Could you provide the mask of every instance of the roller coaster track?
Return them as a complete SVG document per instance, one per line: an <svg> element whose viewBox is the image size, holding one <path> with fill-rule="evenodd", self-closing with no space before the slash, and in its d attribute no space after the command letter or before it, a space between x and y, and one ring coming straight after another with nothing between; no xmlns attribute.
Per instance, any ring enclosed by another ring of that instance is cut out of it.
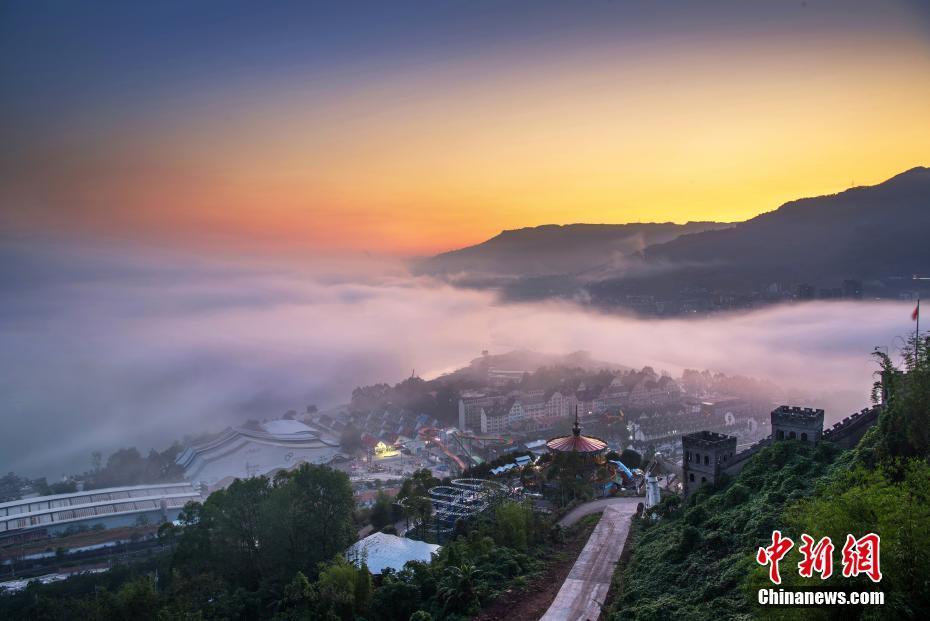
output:
<svg viewBox="0 0 930 621"><path fill-rule="evenodd" d="M443 453L447 457L455 463L460 472L464 472L468 467L460 457L454 453L444 444L440 438L440 433L436 428L422 428L419 432L422 439L434 443Z"/></svg>

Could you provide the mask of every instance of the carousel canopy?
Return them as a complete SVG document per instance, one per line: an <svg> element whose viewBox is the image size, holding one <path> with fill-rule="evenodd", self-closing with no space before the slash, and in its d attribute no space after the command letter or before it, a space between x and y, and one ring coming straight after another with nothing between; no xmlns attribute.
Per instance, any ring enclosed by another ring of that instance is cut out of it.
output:
<svg viewBox="0 0 930 621"><path fill-rule="evenodd" d="M550 451L563 452L592 453L598 453L608 448L605 442L597 438L581 435L581 430L577 410L572 435L550 439L546 444Z"/></svg>

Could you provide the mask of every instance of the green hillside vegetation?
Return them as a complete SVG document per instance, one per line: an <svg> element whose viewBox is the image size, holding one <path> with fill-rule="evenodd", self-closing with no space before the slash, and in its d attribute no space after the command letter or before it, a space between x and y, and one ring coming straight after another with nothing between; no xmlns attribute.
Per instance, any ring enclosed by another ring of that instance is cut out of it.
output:
<svg viewBox="0 0 930 621"><path fill-rule="evenodd" d="M917 346L912 339L905 354L904 370L895 369L885 355L877 355L888 385L890 401L880 416L878 425L868 432L855 449L844 452L826 441L813 448L794 441L779 442L757 453L739 475L714 490L705 487L682 503L670 496L652 511L661 519L636 523L633 549L629 564L618 574L619 588L610 615L611 620L706 619L832 619L927 618L930 606L927 582L930 571L930 395L930 339ZM763 608L755 604L757 589L771 587L766 569L755 562L756 549L769 544L775 528L792 538L796 545L780 563L783 587L824 584L819 578L801 579L797 572L801 532L816 538L831 535L834 545L834 576L824 583L839 589L883 590L887 601L883 607L804 608ZM840 552L848 532L859 538L871 531L880 534L883 580L877 588L867 577L842 578Z"/></svg>
<svg viewBox="0 0 930 621"><path fill-rule="evenodd" d="M271 479L260 477L233 483L228 489L214 493L202 504L190 503L182 516L183 528L164 525L159 534L174 551L99 574L78 576L48 585L32 583L23 592L0 596L0 619L179 620L251 620L406 621L413 618L419 621L467 619L507 589L519 589L555 559L566 533L522 503L506 501L477 520L457 523L452 538L430 564L410 563L401 571L373 577L367 568L350 564L340 556L354 539L352 492L347 475L324 466L305 465ZM415 497L430 481L423 470L403 492ZM575 526L590 532L593 521Z"/></svg>

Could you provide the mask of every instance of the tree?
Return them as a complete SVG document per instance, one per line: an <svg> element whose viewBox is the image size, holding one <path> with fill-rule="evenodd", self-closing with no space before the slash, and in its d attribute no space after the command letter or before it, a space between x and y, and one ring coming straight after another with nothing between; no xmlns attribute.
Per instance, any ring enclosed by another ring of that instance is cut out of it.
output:
<svg viewBox="0 0 930 621"><path fill-rule="evenodd" d="M129 620L153 620L157 617L158 605L158 595L155 590L153 580L147 576L142 576L123 585L117 593L117 600L119 612L119 618Z"/></svg>
<svg viewBox="0 0 930 621"><path fill-rule="evenodd" d="M325 466L303 464L293 471L282 473L275 478L273 490L265 507L265 540L270 563L291 575L300 570L314 576L318 564L343 551L355 539L352 519L355 503L347 474Z"/></svg>
<svg viewBox="0 0 930 621"><path fill-rule="evenodd" d="M342 552L355 539L352 518L354 500L347 475L327 467L304 464L294 470L280 474L272 481L265 477L234 481L227 489L214 492L203 504L189 503L179 516L184 525L173 559L174 567L188 576L211 572L221 576L231 587L255 591L263 584L285 585L299 572L312 578L317 576L320 563Z"/></svg>
<svg viewBox="0 0 930 621"><path fill-rule="evenodd" d="M263 476L244 480L235 480L227 489L214 492L206 501L203 508L204 516L197 526L209 529L215 570L228 578L231 583L251 589L256 589L261 579L263 569L272 567L272 560L265 555L264 535L268 532L266 504L271 492L268 479Z"/></svg>
<svg viewBox="0 0 930 621"><path fill-rule="evenodd" d="M405 570L396 573L390 570L385 570L381 576L381 585L374 591L370 608L372 616L380 621L407 621L421 605L420 587L411 571Z"/></svg>
<svg viewBox="0 0 930 621"><path fill-rule="evenodd" d="M320 572L318 581L320 597L321 612L334 614L345 621L350 621L366 613L369 606L371 594L371 577L365 565L359 568L338 556Z"/></svg>
<svg viewBox="0 0 930 621"><path fill-rule="evenodd" d="M930 337L919 341L915 336L910 338L902 352L904 369L896 368L886 353L876 351L874 355L879 362L881 379L873 389L873 399L879 401L884 390L888 402L879 416L880 440L876 448L878 458L888 464L891 460L930 456Z"/></svg>
<svg viewBox="0 0 930 621"><path fill-rule="evenodd" d="M530 540L533 523L533 517L532 510L527 506L514 502L506 502L497 507L495 512L496 530L495 539L499 545L506 546L521 551L526 551Z"/></svg>
<svg viewBox="0 0 930 621"><path fill-rule="evenodd" d="M619 461L631 469L639 468L642 462L642 458L641 454L634 450L629 448L622 450Z"/></svg>
<svg viewBox="0 0 930 621"><path fill-rule="evenodd" d="M21 496L21 490L30 482L26 479L18 476L13 472L12 471L0 478L0 502L4 502L19 499Z"/></svg>
<svg viewBox="0 0 930 621"><path fill-rule="evenodd" d="M437 594L443 602L445 611L451 613L458 613L471 616L478 608L480 603L476 590L476 580L479 574L473 565L463 564L459 566L446 567L438 586Z"/></svg>
<svg viewBox="0 0 930 621"><path fill-rule="evenodd" d="M302 572L297 572L293 579L284 588L283 598L279 600L277 606L279 610L286 619L307 619L312 617L319 602L319 596L316 588Z"/></svg>
<svg viewBox="0 0 930 621"><path fill-rule="evenodd" d="M73 480L65 480L46 485L43 495L65 494L77 492L77 483Z"/></svg>
<svg viewBox="0 0 930 621"><path fill-rule="evenodd" d="M372 525L375 530L380 530L385 526L392 523L392 518L393 514L392 507L392 502L389 496L383 491L379 491L371 511L370 520Z"/></svg>
<svg viewBox="0 0 930 621"><path fill-rule="evenodd" d="M85 480L86 489L180 481L183 480L183 469L174 461L181 449L181 445L176 443L163 452L152 450L144 459L135 447L117 450L109 456L104 467L99 467L103 456L98 452L93 452L91 460L94 469Z"/></svg>

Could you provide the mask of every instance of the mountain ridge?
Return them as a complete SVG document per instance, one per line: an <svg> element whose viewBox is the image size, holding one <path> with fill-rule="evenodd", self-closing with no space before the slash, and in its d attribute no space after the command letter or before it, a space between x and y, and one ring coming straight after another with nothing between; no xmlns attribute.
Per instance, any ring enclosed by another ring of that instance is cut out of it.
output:
<svg viewBox="0 0 930 621"><path fill-rule="evenodd" d="M694 222L683 225L660 223L546 225L507 230L480 244L437 255L417 265L419 272L441 277L458 286L498 290L509 300L560 298L601 306L634 306L639 311L663 314L744 307L796 298L825 297L861 296L864 282L870 297L897 297L930 288L930 281L915 280L912 275L930 275L930 168L918 165L873 186L858 186L831 194L795 199L745 221L734 223Z"/></svg>
<svg viewBox="0 0 930 621"><path fill-rule="evenodd" d="M606 256L625 256L640 251L649 245L673 239L683 234L728 227L731 223L696 221L683 224L664 222L613 224L580 223L564 224L548 224L504 230L483 242L462 248L451 250L416 262L413 267L416 272L449 277L461 273L478 278L534 277L555 274L578 272L597 267L604 262Z"/></svg>

